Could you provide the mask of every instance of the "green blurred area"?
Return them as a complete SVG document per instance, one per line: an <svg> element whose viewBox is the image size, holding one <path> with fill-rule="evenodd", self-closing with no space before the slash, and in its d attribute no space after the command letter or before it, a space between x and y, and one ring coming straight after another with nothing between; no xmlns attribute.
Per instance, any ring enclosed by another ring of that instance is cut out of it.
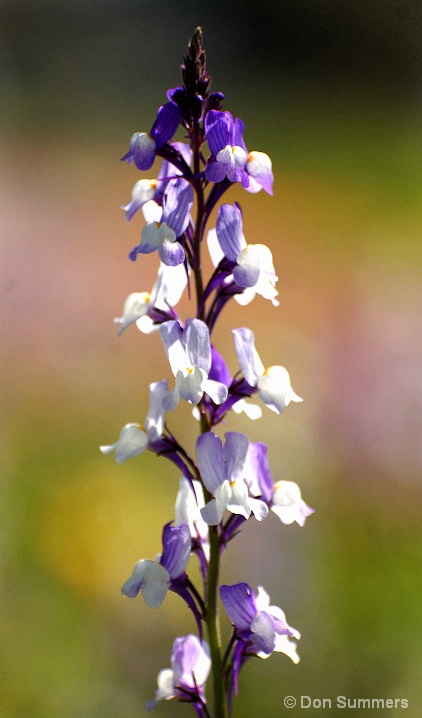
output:
<svg viewBox="0 0 422 718"><path fill-rule="evenodd" d="M202 23L215 88L226 93L225 107L245 119L247 148L265 150L272 158L276 177L274 198L233 189L228 200L242 203L246 240L270 245L279 276L280 308L271 308L259 297L251 307L228 306L214 340L236 371L230 328L245 325L254 329L264 364L285 364L304 403L253 424L235 415L226 426L268 444L273 478L297 481L307 502L317 510L304 527L281 525L273 515L262 524L251 521L223 559L223 581L262 584L302 634L298 667L281 654L246 665L233 715L277 718L285 713L284 696L408 698L411 718L421 713L421 467L422 463L421 220L422 147L417 79L420 65L420 7L415 3L224 3L140 2L5 2L0 9L1 160L4 170L0 179L2 368L2 429L0 718L107 718L139 716L154 692L157 672L168 664L172 641L195 627L180 601L170 594L158 613L120 597L120 587L137 560L158 553L162 525L172 518L179 473L163 460L145 454L119 467L96 447L115 440L123 424L145 418L148 382L171 377L157 336L144 337L132 327L118 340L112 322L130 291L150 290L156 270L155 257L129 264L126 254L138 240L142 218L126 224L119 206L128 201L137 170L118 163L133 131L148 129L167 88L179 84L178 67L193 27ZM197 426L186 406L168 420L178 436L192 449ZM156 706L155 716L186 715L188 710L174 703ZM376 716L401 715L403 710L378 710ZM347 713L334 707L326 715L336 718ZM287 711L294 718L307 714L304 708Z"/></svg>

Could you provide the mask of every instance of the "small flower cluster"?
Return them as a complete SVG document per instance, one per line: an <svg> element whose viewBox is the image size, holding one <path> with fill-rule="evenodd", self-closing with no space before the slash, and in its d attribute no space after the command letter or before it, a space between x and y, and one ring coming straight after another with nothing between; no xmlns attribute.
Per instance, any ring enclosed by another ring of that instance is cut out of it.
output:
<svg viewBox="0 0 422 718"><path fill-rule="evenodd" d="M128 153L122 159L144 171L151 169L157 157L163 160L156 179L141 179L134 184L131 201L123 207L128 221L141 209L146 220L139 242L128 255L133 262L141 255L157 252L160 262L157 280L151 291L129 294L120 317L116 319L119 335L135 322L142 333L158 330L175 382L170 389L166 379L149 385L149 410L143 423L126 423L115 443L100 447L104 455L113 452L119 464L148 450L173 462L181 473L173 520L163 527L161 555L154 560L140 559L121 591L131 599L141 594L149 608L159 608L169 590L179 595L192 613L198 633L176 638L172 648L171 668L160 671L155 699L146 706L151 710L157 700L174 698L191 704L197 715L204 718L211 716L204 693L209 671L213 674L214 718L221 718L231 711L233 693L237 694L240 669L250 657L266 658L274 652L284 652L295 663L299 661L294 640L301 637L297 630L289 626L281 608L270 605L269 594L259 585L257 595L247 583L219 586L219 563L224 550L251 516L261 523L271 511L285 524L296 522L302 527L312 511L303 500L298 485L286 480L274 482L268 465L266 444L250 442L245 434L227 431L223 441L215 431L231 410L259 420L262 407L246 400L256 394L267 408L279 415L291 402L303 401L292 389L288 371L282 366L265 367L255 347L254 332L243 326L232 331L238 367L233 377L210 337L224 306L232 298L246 306L257 294L277 306L276 276L270 249L263 244L247 244L243 232L242 211L238 202L218 204L227 191L236 186L253 193L263 190L272 195L273 178L271 161L265 153L246 150L243 121L222 108L223 94L210 91L211 79L206 69L200 28L190 42L182 70L183 85L169 90L149 133L137 132L132 136ZM175 410L181 400L191 404L200 428L195 457L190 455L169 429L165 415ZM193 283L196 291L196 311L194 317L182 320L175 308L185 289ZM219 639L218 596L234 629L224 655ZM200 260L205 239L215 269L205 284ZM203 584L199 590L186 573L192 553L197 557ZM216 227L206 232L208 220L214 207L217 211ZM183 128L187 142L173 141L177 128Z"/></svg>

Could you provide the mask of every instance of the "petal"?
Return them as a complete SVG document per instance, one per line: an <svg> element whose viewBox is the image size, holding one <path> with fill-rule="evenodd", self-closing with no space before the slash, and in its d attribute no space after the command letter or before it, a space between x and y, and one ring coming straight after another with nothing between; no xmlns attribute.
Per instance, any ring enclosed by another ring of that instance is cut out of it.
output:
<svg viewBox="0 0 422 718"><path fill-rule="evenodd" d="M173 374L176 375L179 370L184 370L189 363L182 340L182 332L179 324L175 319L167 322L162 323L160 327L160 334Z"/></svg>
<svg viewBox="0 0 422 718"><path fill-rule="evenodd" d="M228 390L225 384L220 382L208 379L203 382L203 389L210 397L215 404L219 405L223 403L227 398L228 394Z"/></svg>
<svg viewBox="0 0 422 718"><path fill-rule="evenodd" d="M205 121L205 127L207 143L212 154L216 156L219 151L228 144L230 144L233 125L233 118L230 112L224 112L215 110L211 110L206 116Z"/></svg>
<svg viewBox="0 0 422 718"><path fill-rule="evenodd" d="M247 457L246 473L250 488L251 493L262 496L263 500L269 503L274 501L273 494L274 488L274 484L268 463L267 454L268 450L266 445L260 442L254 443L250 442ZM253 492L251 489L253 485Z"/></svg>
<svg viewBox="0 0 422 718"><path fill-rule="evenodd" d="M181 244L176 241L172 242L167 239L165 239L159 247L158 252L160 260L167 266L172 267L182 265L185 259L185 252Z"/></svg>
<svg viewBox="0 0 422 718"><path fill-rule="evenodd" d="M178 177L178 178L170 180L165 191L163 199L163 221L167 223L174 231L177 239L183 234L189 223L189 216L193 203L194 195L192 187L184 178Z"/></svg>
<svg viewBox="0 0 422 718"><path fill-rule="evenodd" d="M216 228L217 236L221 249L226 257L231 261L236 262L238 256L246 247L246 242L243 233L242 215L240 210L237 205L224 204L219 207Z"/></svg>
<svg viewBox="0 0 422 718"><path fill-rule="evenodd" d="M207 243L211 261L214 267L216 268L224 257L224 253L220 246L217 236L216 228L209 230L207 237Z"/></svg>
<svg viewBox="0 0 422 718"><path fill-rule="evenodd" d="M257 151L253 151L249 153L247 160L246 170L256 183L258 186L258 190L262 188L269 194L273 195L273 180L274 180L271 160L267 154ZM249 191L252 191L249 186Z"/></svg>
<svg viewBox="0 0 422 718"><path fill-rule="evenodd" d="M265 370L264 374L258 379L257 385L260 398L270 409L276 413L280 414L291 401L298 402L303 401L292 389L290 383L290 377L288 372L284 367L278 366L272 366Z"/></svg>
<svg viewBox="0 0 422 718"><path fill-rule="evenodd" d="M269 511L268 506L263 500L257 499L249 497L249 500L248 500L250 508L255 517L257 521L263 521L267 516Z"/></svg>
<svg viewBox="0 0 422 718"><path fill-rule="evenodd" d="M256 386L259 377L264 373L265 369L255 348L254 342L255 338L253 332L246 328L240 328L232 331L235 343L235 348L240 368L248 384L253 387Z"/></svg>
<svg viewBox="0 0 422 718"><path fill-rule="evenodd" d="M225 508L221 509L217 502L215 498L213 498L200 510L202 518L206 524L210 526L214 526L219 525L222 519Z"/></svg>
<svg viewBox="0 0 422 718"><path fill-rule="evenodd" d="M165 410L163 406L163 399L169 394L168 385L166 380L161 380L163 381L153 383L149 385L149 407L145 423L145 429L149 439L152 443L162 435L164 427L164 422Z"/></svg>
<svg viewBox="0 0 422 718"><path fill-rule="evenodd" d="M184 573L188 564L191 551L191 534L187 523L183 523L175 526L168 524L164 527L162 539L163 547L163 552L160 561L161 565L167 570L171 578L176 578Z"/></svg>
<svg viewBox="0 0 422 718"><path fill-rule="evenodd" d="M269 654L274 650L276 641L276 636L273 625L273 622L270 616L265 612L259 612L254 619L251 626L251 639L259 651Z"/></svg>
<svg viewBox="0 0 422 718"><path fill-rule="evenodd" d="M297 653L297 646L295 642L290 640L287 635L276 635L276 641L274 649L274 652L281 652L285 654L296 664L300 662L300 658Z"/></svg>
<svg viewBox="0 0 422 718"><path fill-rule="evenodd" d="M198 319L187 319L183 339L189 359L192 365L203 369L208 376L210 370L212 361L208 326L202 321Z"/></svg>
<svg viewBox="0 0 422 718"><path fill-rule="evenodd" d="M141 234L141 241L138 247L138 252L148 254L153 252L157 250L161 243L160 232L159 234L160 224L153 222L146 224L143 228Z"/></svg>
<svg viewBox="0 0 422 718"><path fill-rule="evenodd" d="M197 636L190 634L188 636L177 638L174 642L172 651L171 662L174 673L174 684L183 688L192 689L197 688L202 692L203 687L208 677L211 665L209 649L208 645L205 641L201 642Z"/></svg>
<svg viewBox="0 0 422 718"><path fill-rule="evenodd" d="M220 438L212 432L206 432L198 438L196 445L196 450L198 465L203 483L209 492L213 494L226 478L222 442Z"/></svg>
<svg viewBox="0 0 422 718"><path fill-rule="evenodd" d="M206 376L204 371L196 366L191 369L189 368L186 372L179 370L176 375L176 386L182 398L189 403L193 404L197 404L201 401L203 394L203 382Z"/></svg>
<svg viewBox="0 0 422 718"><path fill-rule="evenodd" d="M187 285L188 277L185 266L179 265L175 267L170 267L164 264L161 264L158 274L157 280L151 292L151 303L155 308L167 311L169 307L174 307L179 301L183 292Z"/></svg>
<svg viewBox="0 0 422 718"><path fill-rule="evenodd" d="M214 346L211 346L211 350L212 362L211 368L208 374L209 378L215 381L223 383L226 387L230 386L232 380L231 375L225 362L221 354L216 350Z"/></svg>
<svg viewBox="0 0 422 718"><path fill-rule="evenodd" d="M156 119L151 130L151 136L155 141L157 148L159 148L172 138L177 129L182 117L180 108L173 102L168 102L159 108Z"/></svg>
<svg viewBox="0 0 422 718"><path fill-rule="evenodd" d="M212 182L216 183L222 181L226 176L226 166L220 162L219 162L214 159L210 159L207 164L205 171L205 176L208 182Z"/></svg>
<svg viewBox="0 0 422 718"><path fill-rule="evenodd" d="M226 470L226 478L230 481L234 480L238 478L243 478L244 469L249 443L248 438L243 434L239 432L226 432L225 437L226 441L223 452Z"/></svg>
<svg viewBox="0 0 422 718"><path fill-rule="evenodd" d="M136 563L131 576L123 585L121 590L122 594L130 598L136 597L139 593L149 567L149 566L155 562L143 559Z"/></svg>
<svg viewBox="0 0 422 718"><path fill-rule="evenodd" d="M260 275L260 268L259 253L254 245L249 245L237 256L236 265L233 270L233 275L237 284L242 287L254 287L258 282Z"/></svg>
<svg viewBox="0 0 422 718"><path fill-rule="evenodd" d="M175 509L175 521L177 526L183 523L188 524L190 532L192 538L198 538L202 541L208 540L208 527L201 516L200 509L205 506L203 490L201 483L195 480L191 484L184 476L180 476L179 491L177 495Z"/></svg>
<svg viewBox="0 0 422 718"><path fill-rule="evenodd" d="M144 430L136 423L128 423L121 430L119 438L115 444L112 445L100 446L101 453L108 454L115 450L115 458L117 463L121 464L128 459L136 456L142 453L146 450L148 442L148 438Z"/></svg>
<svg viewBox="0 0 422 718"><path fill-rule="evenodd" d="M156 141L145 133L137 133L136 139L134 139L133 146L133 161L138 169L145 171L151 168L155 159Z"/></svg>
<svg viewBox="0 0 422 718"><path fill-rule="evenodd" d="M142 317L147 313L149 306L150 294L146 292L139 293L131 293L126 299L124 304L122 316L114 320L115 323L119 324L118 336L120 336L125 329Z"/></svg>
<svg viewBox="0 0 422 718"><path fill-rule="evenodd" d="M150 200L142 206L142 210L144 218L147 223L156 222L161 222L162 216L162 207L153 200Z"/></svg>
<svg viewBox="0 0 422 718"><path fill-rule="evenodd" d="M245 399L241 399L232 406L232 410L237 414L244 413L249 419L254 420L259 420L262 416L262 410L257 404L249 403Z"/></svg>
<svg viewBox="0 0 422 718"><path fill-rule="evenodd" d="M257 612L254 593L248 584L244 583L240 583L230 586L222 585L220 589L221 600L228 615L234 626L239 630L249 630Z"/></svg>
<svg viewBox="0 0 422 718"><path fill-rule="evenodd" d="M261 585L257 587L256 601L257 611L266 611L270 604L270 596Z"/></svg>
<svg viewBox="0 0 422 718"><path fill-rule="evenodd" d="M157 679L157 683L158 687L156 693L155 701L163 700L169 700L175 696L174 689L173 679L174 675L172 669L164 669L159 672Z"/></svg>
<svg viewBox="0 0 422 718"><path fill-rule="evenodd" d="M149 201L153 199L156 190L157 182L156 180L141 179L134 184L132 191L131 201L126 205L121 208L125 210L126 216L126 220L129 221L140 208Z"/></svg>
<svg viewBox="0 0 422 718"><path fill-rule="evenodd" d="M165 568L153 561L147 560L141 560L136 564L131 577L122 585L122 594L132 598L138 595L140 590L145 601L150 608L159 608L161 605L167 593L170 581L169 575Z"/></svg>
<svg viewBox="0 0 422 718"><path fill-rule="evenodd" d="M300 526L304 526L306 518L314 512L303 500L298 485L293 482L287 481L279 481L274 486L274 490L272 498L273 505L272 510L280 519L283 523L287 525L296 521Z"/></svg>
<svg viewBox="0 0 422 718"><path fill-rule="evenodd" d="M231 490L229 498L227 502L227 509L233 513L242 516L246 519L248 519L251 513L251 509L249 504L248 489L246 484L243 479L237 479L229 484Z"/></svg>
<svg viewBox="0 0 422 718"><path fill-rule="evenodd" d="M158 563L152 562L152 565L147 572L145 578L144 582L141 588L141 592L146 604L151 608L160 608L168 591L170 579L167 570Z"/></svg>

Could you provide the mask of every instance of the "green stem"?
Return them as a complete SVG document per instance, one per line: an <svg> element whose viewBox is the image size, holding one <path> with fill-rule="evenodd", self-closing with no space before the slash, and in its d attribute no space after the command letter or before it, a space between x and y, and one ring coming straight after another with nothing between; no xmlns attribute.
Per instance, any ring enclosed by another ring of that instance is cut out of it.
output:
<svg viewBox="0 0 422 718"><path fill-rule="evenodd" d="M226 718L227 714L224 682L223 675L223 664L221 654L221 646L220 629L218 615L218 593L220 558L220 541L217 526L210 526L209 536L210 538L210 559L208 573L207 596L207 626L212 666L214 698L214 718Z"/></svg>
<svg viewBox="0 0 422 718"><path fill-rule="evenodd" d="M224 667L221 654L221 642L218 612L218 594L220 563L220 538L217 526L209 526L210 558L205 589L206 621L212 669L214 701L214 718L227 718L227 706L223 672ZM197 306L197 315L199 319L205 320L205 306L200 311L204 289L201 262L201 243L206 219L205 214L205 203L203 182L200 176L200 140L197 136L192 144L193 154L194 174L197 178L196 185L197 208L195 230L193 241L193 268L195 283ZM205 413L201 413L200 425L202 434L210 430L210 421ZM212 496L204 487L206 501L211 500Z"/></svg>

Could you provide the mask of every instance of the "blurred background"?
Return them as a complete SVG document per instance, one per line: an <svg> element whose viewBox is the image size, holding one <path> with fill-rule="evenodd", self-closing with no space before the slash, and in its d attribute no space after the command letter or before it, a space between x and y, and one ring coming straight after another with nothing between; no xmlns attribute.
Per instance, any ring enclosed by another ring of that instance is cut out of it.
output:
<svg viewBox="0 0 422 718"><path fill-rule="evenodd" d="M229 199L242 202L246 240L270 245L279 277L280 308L258 298L251 307L228 307L216 334L216 346L236 365L229 329L244 325L252 327L265 365L283 363L290 372L294 389L305 399L278 417L266 410L260 423L233 416L226 427L267 443L273 478L297 481L308 504L317 509L304 528L282 525L273 514L260 526L252 520L224 558L223 580L262 584L302 634L298 667L282 654L246 665L234 716L280 717L285 695L333 698L332 718L346 713L335 707L335 696L408 699L411 718L422 711L420 667L422 661L421 558L422 375L421 114L422 7L417 0L277 0L230 2L139 0L2 0L0 7L0 174L2 390L0 718L131 718L144 715L144 702L153 697L158 669L168 666L172 641L195 627L179 599L171 593L160 611L150 611L141 600L122 599L119 589L137 560L158 553L162 525L172 519L179 473L166 461L147 454L119 466L96 447L115 441L124 423L143 420L147 406L147 383L170 376L158 336L144 337L133 326L118 340L113 322L129 292L150 290L157 269L156 256L129 263L127 253L139 240L142 216L127 224L119 207L127 202L138 171L120 162L133 132L149 130L167 89L179 84L179 66L194 28L201 23L214 89L226 93L225 107L245 120L247 148L268 152L275 168L275 196L251 195L235 187ZM191 448L197 426L184 407L168 423ZM157 706L156 717L190 713L174 702ZM376 710L377 716L400 715L402 710ZM288 712L293 718L307 712L299 708Z"/></svg>

